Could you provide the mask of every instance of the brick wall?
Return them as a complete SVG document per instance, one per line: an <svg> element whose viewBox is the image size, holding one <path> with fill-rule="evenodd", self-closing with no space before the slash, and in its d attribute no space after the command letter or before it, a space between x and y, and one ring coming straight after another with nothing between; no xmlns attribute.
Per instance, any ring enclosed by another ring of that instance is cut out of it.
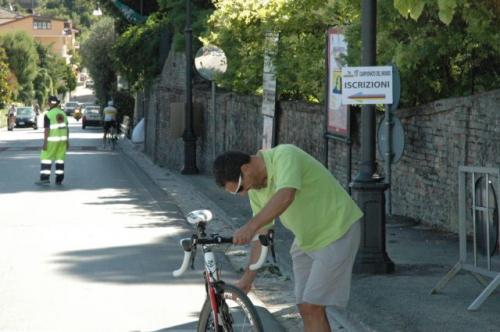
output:
<svg viewBox="0 0 500 332"><path fill-rule="evenodd" d="M393 213L407 216L438 227L456 230L458 209L457 204L457 170L459 165L469 165L491 167L500 167L500 89L468 98L452 98L411 109L399 110L395 113L400 119L405 130L406 142L405 151L401 160L392 167L392 187ZM259 149L261 143L262 119L260 113L261 97L245 96L218 90L216 98L215 118L211 103L210 85L198 79L195 83L193 91L193 104L202 114L202 128L197 141L197 165L201 173L209 174L214 156L224 151L234 149L252 153ZM146 92L146 135L145 152L157 163L168 168L180 170L183 166L184 146L182 138L172 136L172 132L183 128L174 128L172 121L173 103L184 103L184 59L182 55L171 53L165 64L161 78ZM326 159L326 145L323 137L325 122L323 107L299 102L280 102L279 109L278 143L294 143L322 162ZM328 144L328 168L347 187L347 147L344 143L330 140ZM360 151L360 112L353 112L351 128L353 142L352 149L352 178L357 174ZM378 160L379 173L384 174L383 162ZM379 120L382 114L376 114Z"/></svg>

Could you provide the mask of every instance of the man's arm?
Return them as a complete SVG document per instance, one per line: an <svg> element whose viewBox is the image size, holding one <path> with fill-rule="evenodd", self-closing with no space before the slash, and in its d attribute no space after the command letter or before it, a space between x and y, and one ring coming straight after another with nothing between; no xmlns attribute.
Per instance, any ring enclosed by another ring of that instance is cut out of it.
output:
<svg viewBox="0 0 500 332"><path fill-rule="evenodd" d="M47 143L50 129L46 127L45 129L44 127L44 135L43 148L42 148L44 151L47 150Z"/></svg>
<svg viewBox="0 0 500 332"><path fill-rule="evenodd" d="M259 230L264 226L268 224L284 212L292 203L295 197L296 189L294 188L283 188L278 190L260 212L251 219L242 227L237 230L233 235L233 243L239 245L245 244L249 243L255 234Z"/></svg>
<svg viewBox="0 0 500 332"><path fill-rule="evenodd" d="M257 261L260 256L262 246L259 241L252 241L251 244L249 262L245 269L243 274L239 280L234 284L239 288L246 293L247 293L251 290L252 284L256 276L257 271L253 271L249 269L249 266ZM268 230L262 230L258 232L264 234Z"/></svg>

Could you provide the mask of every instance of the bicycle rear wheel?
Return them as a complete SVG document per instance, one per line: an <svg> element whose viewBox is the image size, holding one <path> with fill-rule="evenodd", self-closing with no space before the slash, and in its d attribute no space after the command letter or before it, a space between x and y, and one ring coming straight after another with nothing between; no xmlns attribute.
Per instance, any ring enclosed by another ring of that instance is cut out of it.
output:
<svg viewBox="0 0 500 332"><path fill-rule="evenodd" d="M256 309L247 295L238 288L228 284L220 284L222 290L219 303L219 324L223 325L216 328L214 321L210 301L208 297L205 302L200 313L197 331L200 332L212 331L219 332L234 332L238 331L245 332L263 332L264 330Z"/></svg>

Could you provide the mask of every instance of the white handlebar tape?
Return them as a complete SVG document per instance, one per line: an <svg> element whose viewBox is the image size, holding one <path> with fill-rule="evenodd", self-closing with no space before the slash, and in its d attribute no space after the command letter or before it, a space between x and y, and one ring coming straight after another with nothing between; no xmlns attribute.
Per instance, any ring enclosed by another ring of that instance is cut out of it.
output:
<svg viewBox="0 0 500 332"><path fill-rule="evenodd" d="M172 273L174 277L178 277L180 276L188 269L192 251L184 251L184 256L182 264L180 268L176 270Z"/></svg>
<svg viewBox="0 0 500 332"><path fill-rule="evenodd" d="M267 257L268 250L268 246L261 245L261 252L259 258L255 263L250 265L249 268L249 269L253 271L259 269L264 263ZM252 240L253 241L258 240L259 236L259 234L256 234Z"/></svg>

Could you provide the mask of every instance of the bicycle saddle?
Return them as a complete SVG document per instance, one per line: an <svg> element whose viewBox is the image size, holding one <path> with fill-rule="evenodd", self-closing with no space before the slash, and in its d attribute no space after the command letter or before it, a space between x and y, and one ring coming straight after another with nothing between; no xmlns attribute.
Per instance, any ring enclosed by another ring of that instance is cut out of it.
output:
<svg viewBox="0 0 500 332"><path fill-rule="evenodd" d="M211 211L207 209L202 209L204 210L195 210L188 213L186 217L188 222L191 224L195 225L201 222L207 222L213 219L213 215Z"/></svg>

